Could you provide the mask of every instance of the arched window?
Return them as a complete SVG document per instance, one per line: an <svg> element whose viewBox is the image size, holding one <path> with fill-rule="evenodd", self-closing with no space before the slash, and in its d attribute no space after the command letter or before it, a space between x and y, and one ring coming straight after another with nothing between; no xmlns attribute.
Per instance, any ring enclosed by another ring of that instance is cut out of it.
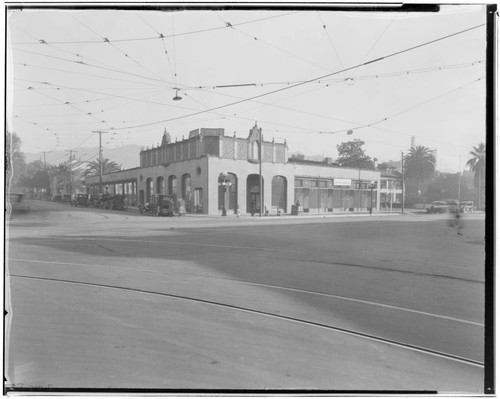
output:
<svg viewBox="0 0 500 399"><path fill-rule="evenodd" d="M164 194L164 178L160 176L160 177L157 178L157 194Z"/></svg>
<svg viewBox="0 0 500 399"><path fill-rule="evenodd" d="M259 154L260 151L259 150L260 146L258 141L254 141L252 145L252 147L251 158L255 160L259 160L260 155Z"/></svg>
<svg viewBox="0 0 500 399"><path fill-rule="evenodd" d="M171 175L168 179L168 194L172 195L177 194L177 180L175 175Z"/></svg>

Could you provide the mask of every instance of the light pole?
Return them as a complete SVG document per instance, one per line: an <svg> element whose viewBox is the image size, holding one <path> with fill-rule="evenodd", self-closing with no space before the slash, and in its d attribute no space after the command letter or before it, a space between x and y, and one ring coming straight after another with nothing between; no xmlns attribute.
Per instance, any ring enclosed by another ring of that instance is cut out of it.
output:
<svg viewBox="0 0 500 399"><path fill-rule="evenodd" d="M405 196L404 177L404 155L402 151L401 156L402 175L402 213L404 213L404 206Z"/></svg>
<svg viewBox="0 0 500 399"><path fill-rule="evenodd" d="M101 136L103 133L107 133L109 132L101 131L93 131L93 133L98 133L99 135L99 194L103 194L102 185L102 141Z"/></svg>
<svg viewBox="0 0 500 399"><path fill-rule="evenodd" d="M373 189L377 187L377 183L373 181L371 181L369 187L371 191L370 198L370 215L372 215L373 207Z"/></svg>
<svg viewBox="0 0 500 399"><path fill-rule="evenodd" d="M222 216L227 216L226 205L226 196L227 188L231 186L232 184L230 179L228 173L224 172L219 175L219 186L222 188L223 192Z"/></svg>
<svg viewBox="0 0 500 399"><path fill-rule="evenodd" d="M458 180L458 200L460 203L461 197L461 154L459 154L459 163Z"/></svg>
<svg viewBox="0 0 500 399"><path fill-rule="evenodd" d="M359 212L361 212L362 208L361 188L361 169L358 169L358 188L359 206Z"/></svg>

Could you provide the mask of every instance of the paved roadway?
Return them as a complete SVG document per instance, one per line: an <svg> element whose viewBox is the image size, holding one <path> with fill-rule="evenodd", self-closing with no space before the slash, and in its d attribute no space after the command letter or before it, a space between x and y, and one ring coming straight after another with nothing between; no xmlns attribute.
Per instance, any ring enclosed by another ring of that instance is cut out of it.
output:
<svg viewBox="0 0 500 399"><path fill-rule="evenodd" d="M467 216L463 237L447 226L441 215L396 215L392 216L227 218L203 217L160 218L128 212L73 208L66 205L33 201L30 213L12 216L7 228L6 317L6 385L16 387L188 389L216 389L423 390L478 393L483 391L484 293L484 215Z"/></svg>

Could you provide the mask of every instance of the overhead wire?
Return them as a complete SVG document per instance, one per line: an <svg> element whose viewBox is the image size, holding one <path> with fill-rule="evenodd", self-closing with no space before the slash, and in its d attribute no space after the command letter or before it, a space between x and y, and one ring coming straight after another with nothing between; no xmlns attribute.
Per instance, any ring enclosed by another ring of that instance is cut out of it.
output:
<svg viewBox="0 0 500 399"><path fill-rule="evenodd" d="M293 53L289 51L264 40L254 35L248 33L242 30L229 22L227 22L219 16L224 23L235 31L249 38L254 41L257 41L273 48L292 57L296 58L304 62L324 70L328 70L328 68L322 65L316 63L308 59Z"/></svg>
<svg viewBox="0 0 500 399"><path fill-rule="evenodd" d="M123 51L118 47L111 41L108 38L101 35L93 29L88 26L82 22L72 15L73 18L77 21L83 26L98 36L106 43L107 43L113 48L128 59L141 67L149 72L154 76L161 80L162 78L149 68L144 65L133 57Z"/></svg>
<svg viewBox="0 0 500 399"><path fill-rule="evenodd" d="M48 95L44 93L34 89L32 86L31 88L27 88L34 91L38 94L42 96L44 96L62 104L66 105L79 111L84 115L86 115L96 120L101 123L104 123L110 130L113 127L109 125L107 121L99 119L94 115L91 113L81 109L75 106L71 103L68 101L64 102L58 99Z"/></svg>
<svg viewBox="0 0 500 399"><path fill-rule="evenodd" d="M25 67L29 67L41 69L47 69L51 71L63 72L71 74L84 76L103 79L109 80L126 82L139 84L157 87L165 87L160 85L147 82L138 81L116 78L80 72L62 69L57 68L31 64L23 63L13 63L16 65ZM39 55L46 56L45 54L36 53ZM66 60L69 61L71 60Z"/></svg>
<svg viewBox="0 0 500 399"><path fill-rule="evenodd" d="M297 87L348 71L358 67L367 65L382 61L410 51L412 51L437 42L465 33L483 26L485 26L484 23L459 31L413 46L397 51L357 65L320 76L283 88L274 90L241 100L215 107L209 110L197 112L172 118L151 122L134 126L124 127L117 129L135 128L163 123L192 116L198 115L201 113L217 110L250 101Z"/></svg>
<svg viewBox="0 0 500 399"><path fill-rule="evenodd" d="M46 55L48 54L39 53L31 51L19 49L14 49L17 51L36 55L40 55L40 56L76 64L90 67L123 74L141 78L143 79L150 80L158 82L172 84L171 82L168 82L163 79L159 79L138 74L126 71L124 71L114 68L110 68L92 64L82 61L77 61L66 59L61 57Z"/></svg>
<svg viewBox="0 0 500 399"><path fill-rule="evenodd" d="M373 127L375 125L388 121L388 120L422 106L451 94L468 86L485 79L485 77L481 77L446 92L427 100L400 111L389 116L383 118L371 123L356 127L351 128L350 130L356 130L369 127ZM345 129L338 130L328 133L332 134L339 132L345 131Z"/></svg>
<svg viewBox="0 0 500 399"><path fill-rule="evenodd" d="M175 14L171 14L172 29L173 35L172 34L173 46L173 51L174 71L174 82L177 88L177 72L176 53L175 34L174 15Z"/></svg>
<svg viewBox="0 0 500 399"><path fill-rule="evenodd" d="M426 73L431 72L470 67L485 63L485 60L477 60L477 61L429 67L382 73L366 75L351 76L348 78L357 81L366 80L400 76L408 76L414 74ZM258 87L263 87L273 85L291 85L303 82L306 80L296 80L294 81L276 81L247 83L240 83L228 85L211 85L197 86L193 89L213 89L251 86ZM335 78L337 79L319 80L317 82L318 84L331 83L345 83L346 78ZM183 90L192 90L187 88L186 88Z"/></svg>
<svg viewBox="0 0 500 399"><path fill-rule="evenodd" d="M169 66L169 70L172 76L172 79L175 80L174 75L173 69L171 64L170 59L165 41L165 37L162 32L159 31L149 23L142 17L137 13L134 14L140 19L150 28L158 34L159 38L161 38L161 40L165 56L166 56L168 65Z"/></svg>
<svg viewBox="0 0 500 399"><path fill-rule="evenodd" d="M335 54L339 61L342 68L344 68L344 63L343 65L342 59L328 31L327 26L323 20L319 11L316 11L321 23L324 30L328 38L332 48L333 48Z"/></svg>
<svg viewBox="0 0 500 399"><path fill-rule="evenodd" d="M123 95L110 94L103 92L93 90L78 88L57 84L46 82L35 81L29 80L16 79L16 80L27 81L53 87L54 89L59 91L62 89L81 92L85 93L96 94L105 96L105 98L94 100L97 101L104 101L112 99L124 99L138 101L142 100L148 103L160 105L172 106L170 104L148 101L143 99L139 99ZM72 104L81 104L90 103L92 100L88 100L81 102L72 102ZM151 89L150 88L147 92L137 93L138 95L145 94L149 94ZM162 93L161 92L153 94L153 97ZM165 89L153 89L156 91L162 91ZM40 90L39 88L36 90Z"/></svg>
<svg viewBox="0 0 500 399"><path fill-rule="evenodd" d="M254 23L276 18L280 18L286 16L299 13L296 11L283 14L267 17L257 19L238 23L235 23L234 26L243 25ZM175 34L176 37L208 32L218 30L227 29L227 26L219 27L215 27L179 33ZM102 44L102 40L88 40L86 41L52 41L51 44ZM162 38L154 35L154 37L133 38L125 39L117 39L109 40L114 43L123 42L132 42L150 40L157 40ZM36 43L28 42L18 42L12 44L19 45L28 45L37 44L39 38L32 37L37 41ZM164 38L169 38L174 36L174 35L165 35Z"/></svg>

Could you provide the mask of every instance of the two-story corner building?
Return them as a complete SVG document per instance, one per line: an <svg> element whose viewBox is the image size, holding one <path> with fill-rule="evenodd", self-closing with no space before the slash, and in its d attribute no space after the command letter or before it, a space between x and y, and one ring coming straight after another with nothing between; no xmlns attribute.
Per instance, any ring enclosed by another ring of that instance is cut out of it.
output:
<svg viewBox="0 0 500 399"><path fill-rule="evenodd" d="M175 194L184 201L186 213L221 214L223 208L229 213L251 213L252 203L259 210L261 186L263 195L263 211L279 209L283 213L290 213L291 207L298 202L305 212L314 213L365 211L371 208L378 209L379 203L380 172L372 170L347 169L336 166L328 159L324 162L306 162L288 158L288 144L264 140L262 130L255 124L247 138L226 135L223 128L202 128L191 131L188 138L172 142L169 134L165 131L160 145L140 151L140 167L102 176L102 192L125 195L128 206L146 203L153 194ZM86 179L87 193L99 194L99 176ZM262 185L258 179L262 175Z"/></svg>
<svg viewBox="0 0 500 399"><path fill-rule="evenodd" d="M381 210L386 211L392 210L393 206L401 207L403 200L402 178L402 174L393 168L388 168L388 169L381 171L380 186L380 206Z"/></svg>

